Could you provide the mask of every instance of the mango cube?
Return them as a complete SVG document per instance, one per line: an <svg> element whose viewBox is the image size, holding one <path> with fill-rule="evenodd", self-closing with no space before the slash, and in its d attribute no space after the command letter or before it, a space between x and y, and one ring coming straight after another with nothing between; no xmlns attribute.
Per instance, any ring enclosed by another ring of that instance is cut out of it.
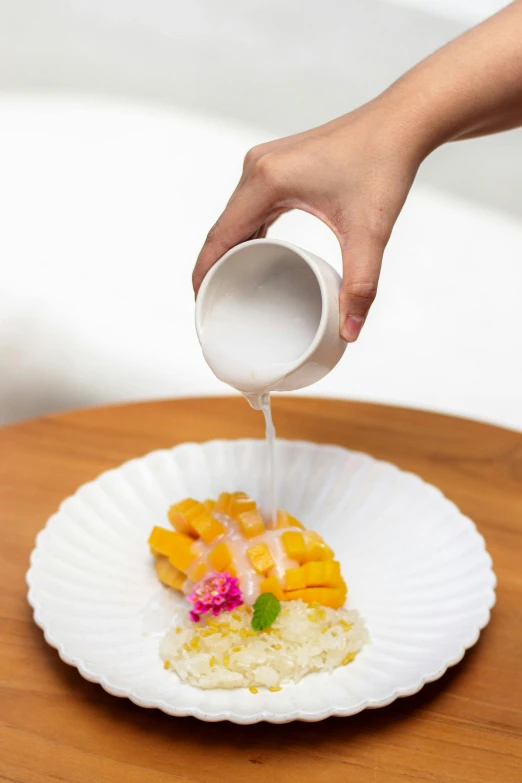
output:
<svg viewBox="0 0 522 783"><path fill-rule="evenodd" d="M263 518L257 509L245 511L238 515L237 520L238 526L245 538L251 538L264 532L265 526Z"/></svg>
<svg viewBox="0 0 522 783"><path fill-rule="evenodd" d="M279 600L283 600L284 594L283 590L277 577L273 576L269 576L262 580L260 586L260 593L271 593L276 596Z"/></svg>
<svg viewBox="0 0 522 783"><path fill-rule="evenodd" d="M180 571L171 565L167 557L161 554L155 561L155 570L161 582L166 585L180 591L187 577Z"/></svg>
<svg viewBox="0 0 522 783"><path fill-rule="evenodd" d="M329 560L323 562L324 570L324 578L323 585L326 587L330 587L345 586L341 574L341 569L339 561Z"/></svg>
<svg viewBox="0 0 522 783"><path fill-rule="evenodd" d="M307 562L303 567L306 585L307 587L324 586L325 574L324 563L319 561Z"/></svg>
<svg viewBox="0 0 522 783"><path fill-rule="evenodd" d="M173 544L168 554L170 563L181 571L186 573L198 555L193 549L194 542L192 538L184 534L177 532L172 532Z"/></svg>
<svg viewBox="0 0 522 783"><path fill-rule="evenodd" d="M213 567L215 571L219 572L230 571L228 567L232 562L233 558L229 547L225 542L218 544L211 550L208 556L208 561Z"/></svg>
<svg viewBox="0 0 522 783"><path fill-rule="evenodd" d="M195 537L199 537L209 544L225 532L225 528L222 524L212 517L209 510L206 505L191 498L189 498L181 502L170 507L168 514L169 520L178 532Z"/></svg>
<svg viewBox="0 0 522 783"><path fill-rule="evenodd" d="M155 555L170 555L171 550L175 543L175 533L164 528L156 526L153 529L149 537L148 541L151 552Z"/></svg>
<svg viewBox="0 0 522 783"><path fill-rule="evenodd" d="M202 503L192 498L188 498L170 507L168 514L174 531L155 526L149 538L150 550L156 556L155 569L162 583L178 590L184 589L188 579L192 583L198 583L212 572L226 572L237 577L235 556L239 556L234 545L225 538L229 524L218 520L220 514L230 517L246 541L248 568L260 575L260 593L272 593L281 600L302 600L310 604L316 603L335 608L341 607L346 599L347 588L342 576L339 562L334 560L334 553L317 532L306 530L300 521L284 510L278 508L274 524L278 536L289 565L280 580L276 574L274 557L267 543L258 543L252 540L266 532L265 522L253 499L243 492L220 493L217 502L209 498ZM243 569L246 565L240 559L239 563Z"/></svg>
<svg viewBox="0 0 522 783"><path fill-rule="evenodd" d="M241 513L252 511L256 509L256 502L245 493L241 492L237 492L232 495L229 505L228 513L232 518L237 519Z"/></svg>
<svg viewBox="0 0 522 783"><path fill-rule="evenodd" d="M205 509L203 512L191 520L192 527L203 541L207 543L211 543L226 532L224 525L217 520Z"/></svg>
<svg viewBox="0 0 522 783"><path fill-rule="evenodd" d="M201 514L204 509L203 505L190 497L178 503L173 505L169 508L168 515L169 520L173 526L177 531L186 535L194 536L198 534L194 529L192 523L193 518Z"/></svg>
<svg viewBox="0 0 522 783"><path fill-rule="evenodd" d="M209 572L209 568L206 562L199 562L190 567L188 571L188 575L189 579L196 583L202 580Z"/></svg>
<svg viewBox="0 0 522 783"><path fill-rule="evenodd" d="M281 541L288 557L302 563L306 557L306 547L304 538L302 533L297 531L286 531L281 534Z"/></svg>
<svg viewBox="0 0 522 783"><path fill-rule="evenodd" d="M328 546L317 532L313 531L305 531L306 553L304 559L306 562L328 560L333 560L334 556L333 550Z"/></svg>
<svg viewBox="0 0 522 783"><path fill-rule="evenodd" d="M278 509L277 511L275 527L278 529L290 527L296 527L304 529L304 527L301 522L300 522L286 511L282 509Z"/></svg>
<svg viewBox="0 0 522 783"><path fill-rule="evenodd" d="M247 549L247 555L255 571L260 574L265 574L275 565L270 551L266 543L262 543Z"/></svg>
<svg viewBox="0 0 522 783"><path fill-rule="evenodd" d="M232 497L231 493L225 493L220 494L218 498L215 506L213 511L228 515L229 511L230 504Z"/></svg>
<svg viewBox="0 0 522 783"><path fill-rule="evenodd" d="M285 589L289 591L302 589L306 587L307 585L304 568L301 567L287 569L285 572Z"/></svg>
<svg viewBox="0 0 522 783"><path fill-rule="evenodd" d="M290 591L285 593L285 600L295 600L300 599L309 604L316 603L335 609L343 607L346 598L346 589L342 587L326 588L328 587L308 587L301 590Z"/></svg>

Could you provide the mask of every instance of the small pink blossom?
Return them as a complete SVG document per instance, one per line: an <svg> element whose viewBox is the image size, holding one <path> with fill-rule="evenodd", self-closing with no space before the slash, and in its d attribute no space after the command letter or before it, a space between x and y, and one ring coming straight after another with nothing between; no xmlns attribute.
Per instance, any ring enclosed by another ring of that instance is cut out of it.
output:
<svg viewBox="0 0 522 783"><path fill-rule="evenodd" d="M215 617L223 611L231 611L244 603L239 586L238 579L225 572L223 573L216 573L206 577L197 584L188 596L188 600L194 605L190 613L190 619L195 622L199 622L201 615L212 612Z"/></svg>

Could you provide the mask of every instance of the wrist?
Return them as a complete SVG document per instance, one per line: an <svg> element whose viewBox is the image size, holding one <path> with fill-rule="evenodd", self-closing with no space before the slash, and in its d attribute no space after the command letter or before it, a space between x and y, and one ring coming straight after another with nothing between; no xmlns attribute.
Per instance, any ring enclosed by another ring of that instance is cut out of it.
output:
<svg viewBox="0 0 522 783"><path fill-rule="evenodd" d="M395 134L399 140L407 149L418 167L434 150L452 138L452 128L448 127L444 120L444 112L439 102L417 79L402 77L381 94L376 100L380 110L386 114L386 124L391 132Z"/></svg>

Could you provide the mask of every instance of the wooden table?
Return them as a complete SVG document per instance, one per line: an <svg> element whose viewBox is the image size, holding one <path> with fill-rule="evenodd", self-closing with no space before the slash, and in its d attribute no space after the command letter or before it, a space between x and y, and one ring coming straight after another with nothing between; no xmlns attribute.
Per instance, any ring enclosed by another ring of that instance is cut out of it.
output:
<svg viewBox="0 0 522 783"><path fill-rule="evenodd" d="M237 726L230 724L205 724L192 719L176 719L111 696L60 661L31 620L24 577L35 535L63 498L102 471L132 457L186 440L262 435L262 419L240 399L186 400L85 410L17 424L0 431L0 780L21 783L124 783L214 783L328 783L352 781L359 783L518 783L522 782L522 434L465 420L402 409L337 401L283 398L275 400L275 422L280 436L341 444L393 462L435 484L474 519L487 540L499 580L498 601L489 626L461 664L415 696L354 717L307 724Z"/></svg>

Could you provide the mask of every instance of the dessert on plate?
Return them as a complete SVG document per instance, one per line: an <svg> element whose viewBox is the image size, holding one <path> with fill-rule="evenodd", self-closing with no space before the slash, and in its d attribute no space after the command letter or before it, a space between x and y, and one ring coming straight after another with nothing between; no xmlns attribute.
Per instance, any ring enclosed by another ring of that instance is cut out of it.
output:
<svg viewBox="0 0 522 783"><path fill-rule="evenodd" d="M184 681L201 688L225 688L248 687L254 694L261 686L277 692L286 682L296 682L312 671L329 671L351 662L369 639L363 623L357 612L343 609L348 590L333 551L318 533L306 529L295 517L280 508L271 520L245 492L225 493L214 500L199 501L189 498L171 506L167 514L172 528L154 527L148 540L160 582L186 597L186 609L161 643L160 652L165 668L173 671Z"/></svg>

